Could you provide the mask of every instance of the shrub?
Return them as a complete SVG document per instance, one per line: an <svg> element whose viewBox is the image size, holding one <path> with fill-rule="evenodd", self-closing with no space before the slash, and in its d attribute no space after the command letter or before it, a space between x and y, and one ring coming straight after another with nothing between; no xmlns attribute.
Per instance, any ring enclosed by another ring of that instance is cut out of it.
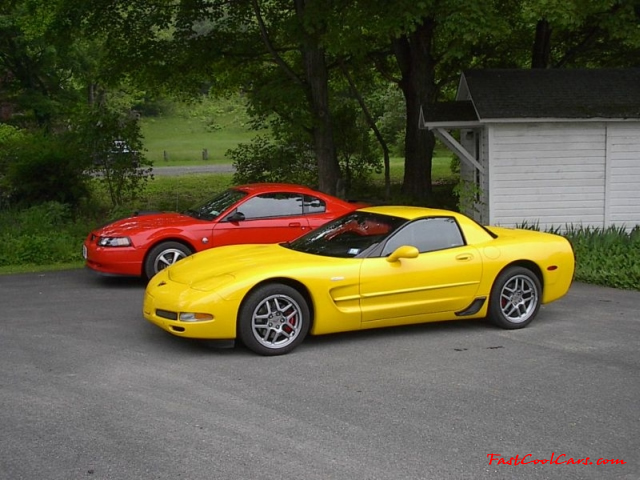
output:
<svg viewBox="0 0 640 480"><path fill-rule="evenodd" d="M575 279L582 282L624 289L640 290L640 225L636 226L630 230L622 226L611 226L606 228L588 227L579 227L572 225L567 225L563 228L555 227L547 229L547 233L553 233L564 236L571 242L576 258L576 266ZM517 228L533 230L540 230L537 223L522 222Z"/></svg>
<svg viewBox="0 0 640 480"><path fill-rule="evenodd" d="M296 144L292 142L288 144L278 144L262 136L257 136L248 144L242 144L226 153L232 159L235 169L234 180L236 184L259 182L282 182L297 183L307 185L317 185L317 167L314 159L306 145Z"/></svg>
<svg viewBox="0 0 640 480"><path fill-rule="evenodd" d="M342 104L342 107L337 109L334 115L334 121L337 126L334 133L340 167L345 184L346 192L363 189L369 184L373 173L381 173L383 168L381 150L378 144L374 139L369 127L364 121L358 110L351 108L346 104Z"/></svg>
<svg viewBox="0 0 640 480"><path fill-rule="evenodd" d="M80 222L75 222L72 217L70 206L54 202L47 203L20 210L15 208L3 211L0 215L0 266L19 265L46 265L81 261L81 243L86 233L86 227Z"/></svg>
<svg viewBox="0 0 640 480"><path fill-rule="evenodd" d="M88 183L90 178L86 171L86 160L69 134L49 135L42 133L32 133L14 137L5 142L0 153L2 160L0 164L4 170L0 172L1 189L8 203L31 205L52 201L76 206L89 195Z"/></svg>
<svg viewBox="0 0 640 480"><path fill-rule="evenodd" d="M112 207L117 207L134 201L142 192L148 180L152 178L151 162L145 158L138 118L128 112L115 111L105 108L95 107L87 112L76 121L75 133L77 140L89 162L88 169L108 192Z"/></svg>
<svg viewBox="0 0 640 480"><path fill-rule="evenodd" d="M640 290L640 226L636 226L629 232L623 227L612 226L604 229L596 228L578 228L570 227L564 235L572 244L576 257L576 279L588 283L626 289Z"/></svg>
<svg viewBox="0 0 640 480"><path fill-rule="evenodd" d="M6 124L0 122L0 145L8 141L16 138L22 135L23 133L19 128Z"/></svg>

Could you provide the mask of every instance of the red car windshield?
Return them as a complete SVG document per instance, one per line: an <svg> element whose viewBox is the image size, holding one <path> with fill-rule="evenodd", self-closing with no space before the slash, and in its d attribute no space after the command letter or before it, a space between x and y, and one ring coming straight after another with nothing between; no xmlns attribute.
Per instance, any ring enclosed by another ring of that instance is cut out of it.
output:
<svg viewBox="0 0 640 480"><path fill-rule="evenodd" d="M245 197L247 193L239 190L229 189L203 204L195 208L188 210L184 213L195 218L203 220L212 220L216 218L235 204Z"/></svg>

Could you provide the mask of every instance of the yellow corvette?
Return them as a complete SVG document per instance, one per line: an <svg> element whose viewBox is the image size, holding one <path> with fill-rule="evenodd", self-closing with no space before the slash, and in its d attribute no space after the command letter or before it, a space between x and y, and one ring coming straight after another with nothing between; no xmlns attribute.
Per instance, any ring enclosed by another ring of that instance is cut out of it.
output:
<svg viewBox="0 0 640 480"><path fill-rule="evenodd" d="M523 328L533 320L541 305L562 298L570 288L574 272L574 255L570 243L561 236L533 231L481 226L460 213L426 208L388 206L359 209L335 220L291 242L279 244L226 246L201 252L180 261L154 276L146 288L143 312L146 319L174 335L202 339L240 339L250 350L263 355L277 355L289 352L301 343L306 336L436 321L487 317L498 326L509 329Z"/></svg>

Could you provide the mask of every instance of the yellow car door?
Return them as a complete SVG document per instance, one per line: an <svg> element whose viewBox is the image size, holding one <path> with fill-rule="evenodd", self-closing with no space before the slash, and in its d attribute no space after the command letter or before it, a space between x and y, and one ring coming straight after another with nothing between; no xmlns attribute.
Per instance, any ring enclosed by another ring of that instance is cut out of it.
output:
<svg viewBox="0 0 640 480"><path fill-rule="evenodd" d="M430 217L411 222L389 239L379 258L367 258L363 260L360 275L360 299L363 322L390 320L389 324L411 323L413 317L429 314L463 310L471 303L478 289L482 273L482 261L479 253L474 247L466 245L457 223L450 217Z"/></svg>

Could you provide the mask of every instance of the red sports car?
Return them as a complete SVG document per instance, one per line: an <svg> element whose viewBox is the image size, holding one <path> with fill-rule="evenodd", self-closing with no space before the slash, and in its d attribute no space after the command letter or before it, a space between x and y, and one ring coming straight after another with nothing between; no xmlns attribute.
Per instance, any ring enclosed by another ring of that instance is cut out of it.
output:
<svg viewBox="0 0 640 480"><path fill-rule="evenodd" d="M91 232L83 243L83 255L89 268L104 274L142 276L150 278L162 269L191 254L217 246L246 243L275 243L289 241L363 205L345 201L302 186L287 184L262 183L238 186L230 188L199 207L183 213L159 213L141 214L116 221Z"/></svg>

